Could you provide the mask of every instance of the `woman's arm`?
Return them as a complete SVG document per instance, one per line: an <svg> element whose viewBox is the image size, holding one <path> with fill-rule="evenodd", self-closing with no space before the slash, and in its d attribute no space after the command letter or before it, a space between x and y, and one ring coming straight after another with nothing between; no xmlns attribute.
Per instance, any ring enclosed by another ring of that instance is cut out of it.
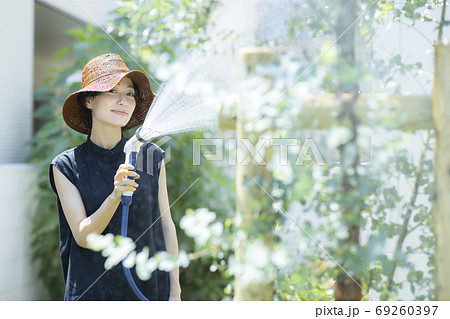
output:
<svg viewBox="0 0 450 319"><path fill-rule="evenodd" d="M159 193L158 198L165 243L166 249L168 253L173 255L178 254L178 245L175 226L171 217L169 202L166 183L166 177L165 164L163 160L162 165L160 172L159 181ZM179 282L179 269L178 267L169 272L170 284L170 293L169 300L181 300L181 288Z"/></svg>
<svg viewBox="0 0 450 319"><path fill-rule="evenodd" d="M121 200L121 196L124 191L134 191L139 185L131 180L127 179L127 176L133 176L139 179L139 175L132 171L132 167L128 165L121 165L118 170L114 179L114 191L107 197L98 210L88 217L87 217L84 205L80 194L77 188L53 165L52 167L55 184L62 207L65 216L75 240L78 245L83 248L87 248L87 243L86 238L91 233L101 234L105 230L116 210Z"/></svg>

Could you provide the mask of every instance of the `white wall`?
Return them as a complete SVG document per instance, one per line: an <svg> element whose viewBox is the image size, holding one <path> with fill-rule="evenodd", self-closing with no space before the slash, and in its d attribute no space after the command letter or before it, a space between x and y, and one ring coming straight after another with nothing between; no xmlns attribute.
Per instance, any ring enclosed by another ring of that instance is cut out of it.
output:
<svg viewBox="0 0 450 319"><path fill-rule="evenodd" d="M45 295L37 281L34 269L31 264L31 260L29 248L29 222L31 217L36 180L35 176L36 170L31 165L23 164L28 150L26 144L32 136L33 87L34 33L34 0L23 1L3 1L0 13L0 72L0 175L3 181L0 187L0 300L23 300L44 299Z"/></svg>
<svg viewBox="0 0 450 319"><path fill-rule="evenodd" d="M2 164L0 167L0 176L8 182L0 184L0 295L0 300L40 300L47 299L47 294L37 279L35 265L32 264L31 253L29 246L30 240L31 216L34 210L35 203L34 200L35 196L37 171L33 166L28 164Z"/></svg>
<svg viewBox="0 0 450 319"><path fill-rule="evenodd" d="M0 140L0 164L7 163L23 162L27 151L26 142L30 139L32 130L32 120L33 100L32 96L33 78L34 9L34 0L10 1L2 2L2 10L0 10L0 59Z"/></svg>

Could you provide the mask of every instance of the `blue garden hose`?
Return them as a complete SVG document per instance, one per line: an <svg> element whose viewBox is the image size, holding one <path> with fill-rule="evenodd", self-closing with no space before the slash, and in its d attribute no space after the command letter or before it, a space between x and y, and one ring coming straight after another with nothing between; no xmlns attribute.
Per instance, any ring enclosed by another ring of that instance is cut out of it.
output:
<svg viewBox="0 0 450 319"><path fill-rule="evenodd" d="M126 279L130 287L136 296L142 301L149 301L138 288L132 276L130 269L126 267L125 266L122 261L122 266L124 273ZM122 216L122 220L121 235L126 238L127 232L128 217L129 209L129 205L123 205Z"/></svg>
<svg viewBox="0 0 450 319"><path fill-rule="evenodd" d="M125 192L122 196L122 204L123 208L122 212L121 237L127 237L128 220L129 210L132 200L132 192ZM131 274L130 268L125 267L122 261L122 266L124 273L126 279L130 287L134 293L140 300L145 301L149 301L139 289L136 284ZM127 154L126 163L131 165L136 166L136 161L138 152L131 152ZM128 177L129 179L134 180L134 177Z"/></svg>

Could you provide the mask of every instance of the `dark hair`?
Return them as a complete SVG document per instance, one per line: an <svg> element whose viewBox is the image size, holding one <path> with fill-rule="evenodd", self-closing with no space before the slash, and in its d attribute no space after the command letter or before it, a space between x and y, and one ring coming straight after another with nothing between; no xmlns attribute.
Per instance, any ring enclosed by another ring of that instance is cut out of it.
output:
<svg viewBox="0 0 450 319"><path fill-rule="evenodd" d="M89 91L87 92L80 92L77 97L78 104L80 105L82 111L82 115L84 119L89 125L91 128L92 126L92 117L91 110L87 108L86 103L86 102L88 98L92 98L97 96L105 92ZM140 91L138 85L136 85L132 80L135 93L134 95L136 103L136 108L137 108L141 101Z"/></svg>
<svg viewBox="0 0 450 319"><path fill-rule="evenodd" d="M141 93L138 85L136 85L134 81L132 81L135 93L134 95L136 103L136 107L137 109L140 104L142 100L142 98L140 94Z"/></svg>

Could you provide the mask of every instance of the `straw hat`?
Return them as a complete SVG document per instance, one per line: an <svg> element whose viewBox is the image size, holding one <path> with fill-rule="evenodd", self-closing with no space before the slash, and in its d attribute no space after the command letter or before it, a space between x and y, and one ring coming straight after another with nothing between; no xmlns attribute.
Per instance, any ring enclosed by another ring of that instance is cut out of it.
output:
<svg viewBox="0 0 450 319"><path fill-rule="evenodd" d="M107 92L114 88L125 76L131 79L139 89L139 96L136 96L136 107L130 120L126 126L122 127L122 132L142 124L144 122L146 115L155 95L152 91L148 78L143 72L135 70L131 72L118 54L107 53L96 57L89 61L85 66L82 72L82 89L73 93L65 100L62 111L64 121L71 128L83 134L89 134L91 130L91 119L78 103L78 95L82 92Z"/></svg>

